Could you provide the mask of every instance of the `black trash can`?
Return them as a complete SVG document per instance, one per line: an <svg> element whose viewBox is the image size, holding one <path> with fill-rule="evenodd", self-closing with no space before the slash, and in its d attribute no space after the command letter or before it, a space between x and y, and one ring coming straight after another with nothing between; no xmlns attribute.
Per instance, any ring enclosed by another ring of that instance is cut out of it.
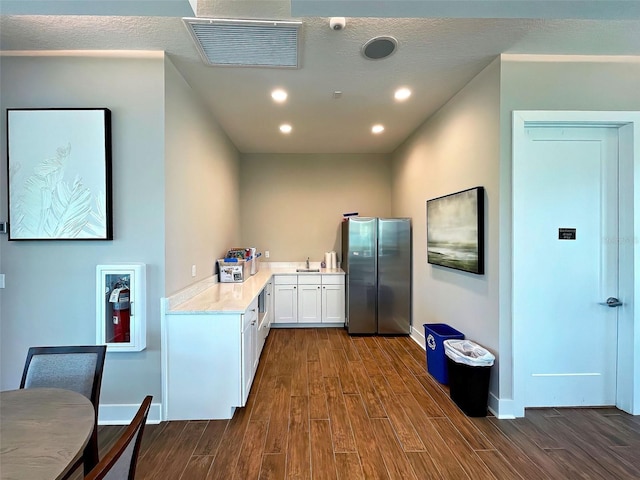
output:
<svg viewBox="0 0 640 480"><path fill-rule="evenodd" d="M448 384L448 373L444 345L444 341L448 339L464 339L464 334L446 324L439 323L437 324L424 324L426 345L426 360L428 373L432 375L437 381L444 385Z"/></svg>
<svg viewBox="0 0 640 480"><path fill-rule="evenodd" d="M450 397L459 408L469 417L483 417L487 416L488 397L491 371L495 358L492 354L482 347L468 340L448 340L444 342L449 374Z"/></svg>

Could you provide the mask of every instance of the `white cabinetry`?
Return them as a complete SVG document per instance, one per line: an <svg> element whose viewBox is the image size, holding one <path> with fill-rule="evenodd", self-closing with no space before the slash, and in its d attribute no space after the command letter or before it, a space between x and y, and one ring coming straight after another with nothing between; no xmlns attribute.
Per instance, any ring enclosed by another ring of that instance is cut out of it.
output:
<svg viewBox="0 0 640 480"><path fill-rule="evenodd" d="M321 290L321 275L300 275L298 278L298 312L297 319L298 323L320 323L322 315Z"/></svg>
<svg viewBox="0 0 640 480"><path fill-rule="evenodd" d="M269 327L273 323L275 316L275 305L274 284L274 280L272 276L267 285L266 296L267 314L267 318Z"/></svg>
<svg viewBox="0 0 640 480"><path fill-rule="evenodd" d="M321 323L344 323L345 319L345 296L344 275L324 275L322 278L322 314Z"/></svg>
<svg viewBox="0 0 640 480"><path fill-rule="evenodd" d="M188 313L165 315L165 336L164 355L166 359L163 406L165 410L164 420L186 420L227 419L232 417L233 409L242 405L242 392L244 384L241 371L243 361L241 356L243 316L239 314L205 313L207 314Z"/></svg>
<svg viewBox="0 0 640 480"><path fill-rule="evenodd" d="M235 407L245 407L253 380L259 355L257 348L257 311L258 301L256 297L244 313L224 313L220 312L204 313L165 314L163 348L165 379L164 420L174 420L230 419Z"/></svg>
<svg viewBox="0 0 640 480"><path fill-rule="evenodd" d="M258 300L257 297L243 315L242 348L241 354L242 358L242 405L245 405L248 397L259 359L258 344Z"/></svg>
<svg viewBox="0 0 640 480"><path fill-rule="evenodd" d="M162 300L162 345L161 352L162 366L163 420L231 419L235 409L246 405L261 353L271 323L296 326L337 326L344 323L344 275L329 274L307 275L273 275L260 271L243 285L208 282L196 286L185 294L181 292L172 298ZM299 315L310 323L298 323ZM145 277L133 272L136 281ZM123 266L118 266L117 274L121 276ZM303 288L305 293L300 293L300 310L298 288Z"/></svg>
<svg viewBox="0 0 640 480"><path fill-rule="evenodd" d="M106 344L108 352L134 352L144 350L146 346L146 264L113 264L111 265L98 265L96 269L96 341L98 345Z"/></svg>
<svg viewBox="0 0 640 480"><path fill-rule="evenodd" d="M318 324L325 323L334 325L344 323L345 315L345 298L344 275L328 274L308 275L274 275L275 291L275 323L286 324Z"/></svg>
<svg viewBox="0 0 640 480"><path fill-rule="evenodd" d="M273 283L273 279L270 279L265 286L259 295L258 300L258 337L257 342L258 356L262 351L272 323L274 318L274 306Z"/></svg>
<svg viewBox="0 0 640 480"><path fill-rule="evenodd" d="M298 309L297 280L297 276L293 275L279 275L274 277L275 296L274 323L297 323Z"/></svg>

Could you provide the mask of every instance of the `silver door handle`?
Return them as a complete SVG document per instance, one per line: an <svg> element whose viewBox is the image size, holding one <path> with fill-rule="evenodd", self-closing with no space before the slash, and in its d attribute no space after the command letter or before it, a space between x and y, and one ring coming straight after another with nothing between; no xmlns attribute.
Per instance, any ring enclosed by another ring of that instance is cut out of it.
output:
<svg viewBox="0 0 640 480"><path fill-rule="evenodd" d="M605 306L612 307L618 307L623 305L623 303L616 298L614 297L610 297L605 301L607 302L600 302L600 304Z"/></svg>

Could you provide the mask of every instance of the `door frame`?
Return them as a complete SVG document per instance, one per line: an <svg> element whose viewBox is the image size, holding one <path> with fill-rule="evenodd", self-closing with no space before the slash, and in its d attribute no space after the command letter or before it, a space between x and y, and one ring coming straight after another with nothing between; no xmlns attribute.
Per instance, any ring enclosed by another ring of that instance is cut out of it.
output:
<svg viewBox="0 0 640 480"><path fill-rule="evenodd" d="M618 293L625 306L619 309L618 328L616 395L616 407L631 414L640 414L640 326L635 313L635 300L640 297L640 232L635 233L640 226L640 188L634 189L635 184L640 185L640 112L580 111L513 111L512 124L512 173L519 163L524 161L527 141L526 128L534 126L579 127L611 127L619 129L619 194L620 198L619 221L619 242L620 288ZM517 297L513 291L516 262L512 243L511 250L512 262L511 291L512 346L513 364L513 416L524 417L526 400L525 395L526 363L523 358L524 344L527 340L523 334L523 326L517 322L513 315L516 305ZM518 193L516 184L512 176L511 206ZM511 221L514 226L514 212L512 207Z"/></svg>

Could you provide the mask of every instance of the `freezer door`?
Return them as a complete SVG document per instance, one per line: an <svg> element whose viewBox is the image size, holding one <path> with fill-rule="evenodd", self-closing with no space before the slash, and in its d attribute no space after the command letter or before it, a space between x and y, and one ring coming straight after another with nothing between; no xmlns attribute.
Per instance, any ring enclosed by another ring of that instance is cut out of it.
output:
<svg viewBox="0 0 640 480"><path fill-rule="evenodd" d="M346 279L348 330L349 334L376 334L376 297L377 293L376 284L376 228L377 220L373 218L365 218L359 217L350 219L342 227L346 229L343 233L343 259L346 259L345 265Z"/></svg>
<svg viewBox="0 0 640 480"><path fill-rule="evenodd" d="M411 271L412 265L411 224L410 219L378 219L378 334L401 335L410 334L411 322Z"/></svg>

